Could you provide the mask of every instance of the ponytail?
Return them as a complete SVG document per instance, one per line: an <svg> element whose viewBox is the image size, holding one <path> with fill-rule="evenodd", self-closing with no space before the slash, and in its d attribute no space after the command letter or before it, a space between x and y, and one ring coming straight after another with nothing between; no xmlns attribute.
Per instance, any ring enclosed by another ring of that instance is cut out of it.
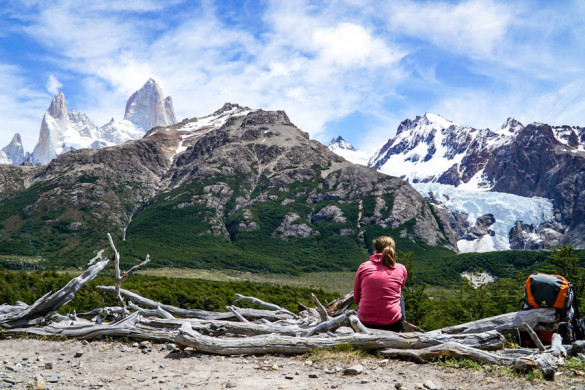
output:
<svg viewBox="0 0 585 390"><path fill-rule="evenodd" d="M376 239L374 244L376 253L382 253L382 264L390 268L395 268L396 259L395 244L394 240L388 236L381 236Z"/></svg>
<svg viewBox="0 0 585 390"><path fill-rule="evenodd" d="M395 250L393 247L388 246L383 249L382 256L382 264L390 268L395 268L396 259Z"/></svg>

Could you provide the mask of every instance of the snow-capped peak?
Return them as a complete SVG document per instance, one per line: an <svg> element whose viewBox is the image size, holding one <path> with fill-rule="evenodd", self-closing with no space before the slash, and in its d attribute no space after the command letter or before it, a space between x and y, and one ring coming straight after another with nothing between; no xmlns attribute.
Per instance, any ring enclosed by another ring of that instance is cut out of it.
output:
<svg viewBox="0 0 585 390"><path fill-rule="evenodd" d="M124 119L129 121L146 132L153 127L162 126L168 126L176 123L176 119L171 97L165 98L161 88L156 81L151 78L137 91L131 95L127 102Z"/></svg>
<svg viewBox="0 0 585 390"><path fill-rule="evenodd" d="M332 139L328 146L329 149L336 154L355 164L367 166L369 160L372 154L372 151L363 151L359 150L354 147L348 142L344 140L340 135L336 138Z"/></svg>
<svg viewBox="0 0 585 390"><path fill-rule="evenodd" d="M448 120L440 115L431 113L425 113L423 117L421 118L423 119L425 124L428 125L434 125L435 127L446 128L447 128L454 124L452 121Z"/></svg>
<svg viewBox="0 0 585 390"><path fill-rule="evenodd" d="M95 126L86 115L73 109L67 114L65 97L62 92L54 96L51 103L42 120L39 141L34 150L31 159L35 164L46 164L59 155L70 150L85 148L97 148L122 143L129 140L141 138L148 129L157 126L166 126L174 124L176 120L171 97L164 97L161 89L154 79L149 79L140 90L136 91L127 101L125 119L119 122L113 119L102 127Z"/></svg>
<svg viewBox="0 0 585 390"><path fill-rule="evenodd" d="M21 137L19 133L16 133L13 137L12 141L6 146L0 150L0 163L5 164L19 165L25 160L25 156Z"/></svg>
<svg viewBox="0 0 585 390"><path fill-rule="evenodd" d="M502 125L498 131L497 129L497 133L507 135L516 134L521 131L524 127L521 123L512 117L509 117Z"/></svg>
<svg viewBox="0 0 585 390"><path fill-rule="evenodd" d="M341 149L345 150L356 151L356 150L350 143L346 141L340 136L336 137L338 138L333 138L330 142L328 146L330 150L334 151L334 149Z"/></svg>
<svg viewBox="0 0 585 390"><path fill-rule="evenodd" d="M237 104L229 103L225 103L222 107L211 114L203 117L188 119L176 124L176 129L180 137L180 142L172 158L182 153L198 139L202 136L221 127L231 118L244 116L256 110L241 106ZM149 135L153 134L151 131Z"/></svg>

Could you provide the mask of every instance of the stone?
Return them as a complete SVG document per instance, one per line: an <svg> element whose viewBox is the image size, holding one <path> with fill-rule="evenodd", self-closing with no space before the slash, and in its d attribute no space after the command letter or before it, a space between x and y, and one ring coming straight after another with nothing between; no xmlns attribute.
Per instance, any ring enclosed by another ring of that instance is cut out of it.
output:
<svg viewBox="0 0 585 390"><path fill-rule="evenodd" d="M436 385L433 381L429 380L425 380L423 384L423 385L425 389L434 390L439 390L440 388L440 386Z"/></svg>
<svg viewBox="0 0 585 390"><path fill-rule="evenodd" d="M53 369L53 363L51 362L47 362L44 364L44 368L47 369Z"/></svg>
<svg viewBox="0 0 585 390"><path fill-rule="evenodd" d="M59 379L60 378L56 375L55 375L53 376L52 376L46 379L46 382L49 383L57 383Z"/></svg>
<svg viewBox="0 0 585 390"><path fill-rule="evenodd" d="M46 383L44 379L40 374L36 374L33 380L32 385L32 389L35 390L45 390L46 388Z"/></svg>
<svg viewBox="0 0 585 390"><path fill-rule="evenodd" d="M83 356L83 352L82 350L78 350L78 352L77 350L74 356L75 358L79 358L79 357Z"/></svg>
<svg viewBox="0 0 585 390"><path fill-rule="evenodd" d="M319 373L315 372L309 373L309 378L318 378L320 377Z"/></svg>
<svg viewBox="0 0 585 390"><path fill-rule="evenodd" d="M400 382L396 382L394 385L395 389L400 389L402 388L402 384Z"/></svg>
<svg viewBox="0 0 585 390"><path fill-rule="evenodd" d="M228 388L234 388L238 385L235 382L230 379L225 383L225 387Z"/></svg>
<svg viewBox="0 0 585 390"><path fill-rule="evenodd" d="M294 375L290 374L286 374L288 375L285 375L285 379L289 380L293 380L294 379Z"/></svg>
<svg viewBox="0 0 585 390"><path fill-rule="evenodd" d="M5 364L5 369L9 371L16 372L18 371L18 369L17 365Z"/></svg>
<svg viewBox="0 0 585 390"><path fill-rule="evenodd" d="M363 371L363 366L360 364L345 368L347 369L343 370L343 374L346 375L358 375L362 373Z"/></svg>

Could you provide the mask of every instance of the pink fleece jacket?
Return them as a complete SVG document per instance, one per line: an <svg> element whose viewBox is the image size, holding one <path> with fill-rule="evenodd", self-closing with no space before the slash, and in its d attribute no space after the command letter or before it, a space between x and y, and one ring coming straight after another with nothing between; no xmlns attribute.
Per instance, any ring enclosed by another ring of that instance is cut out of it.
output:
<svg viewBox="0 0 585 390"><path fill-rule="evenodd" d="M407 274L406 268L402 264L396 263L394 269L389 268L381 263L382 254L376 253L370 257L369 261L362 263L357 270L354 283L354 301L359 305L358 312L358 316L361 321L373 325L391 325L401 320L400 298L401 292L405 285Z"/></svg>

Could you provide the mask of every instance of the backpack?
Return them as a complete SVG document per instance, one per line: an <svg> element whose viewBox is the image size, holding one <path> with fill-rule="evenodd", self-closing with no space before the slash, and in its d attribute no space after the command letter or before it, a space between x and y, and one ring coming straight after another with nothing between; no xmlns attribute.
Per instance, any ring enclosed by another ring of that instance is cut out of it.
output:
<svg viewBox="0 0 585 390"><path fill-rule="evenodd" d="M525 293L523 310L544 307L549 307L557 309L557 319L561 324L558 329L558 333L563 337L563 343L570 343L577 339L583 339L585 336L585 321L580 317L576 295L573 287L564 276L539 273L533 273L527 279L525 285ZM553 332L545 331L538 331L537 334L543 343L550 343Z"/></svg>

